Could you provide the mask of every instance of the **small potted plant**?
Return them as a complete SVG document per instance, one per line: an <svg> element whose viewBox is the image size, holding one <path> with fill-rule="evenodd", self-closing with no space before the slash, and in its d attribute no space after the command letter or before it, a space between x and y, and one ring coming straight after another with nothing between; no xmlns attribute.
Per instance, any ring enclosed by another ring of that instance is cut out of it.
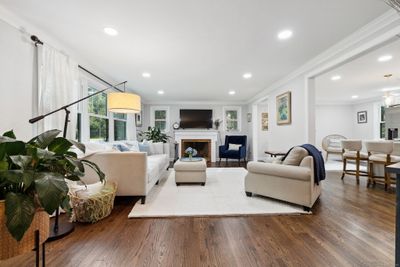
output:
<svg viewBox="0 0 400 267"><path fill-rule="evenodd" d="M197 151L197 150L191 147L189 147L185 150L185 154L190 158L188 159L192 160L193 156L196 156L198 152Z"/></svg>
<svg viewBox="0 0 400 267"><path fill-rule="evenodd" d="M32 244L24 245L24 240L30 241L31 231L39 224L44 226L44 235L40 234L41 243L48 237L49 225L49 214L53 214L60 205L66 212L71 212L68 194L69 190L66 180L79 181L84 176L85 166L93 168L98 175L100 180L104 182L105 176L95 163L77 158L77 154L69 150L74 146L84 152L85 148L83 144L57 136L61 133L59 130L49 130L26 142L17 140L12 130L0 136L0 226L1 246L8 247L7 251L1 249L0 259L6 259L32 250Z"/></svg>
<svg viewBox="0 0 400 267"><path fill-rule="evenodd" d="M217 118L214 122L214 125L216 129L217 131L222 123L222 120L218 119Z"/></svg>

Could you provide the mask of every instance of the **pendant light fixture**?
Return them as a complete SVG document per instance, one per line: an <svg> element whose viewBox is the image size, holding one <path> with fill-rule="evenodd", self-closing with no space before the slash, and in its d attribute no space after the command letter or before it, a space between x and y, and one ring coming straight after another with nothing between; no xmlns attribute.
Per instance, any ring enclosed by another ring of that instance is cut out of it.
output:
<svg viewBox="0 0 400 267"><path fill-rule="evenodd" d="M108 110L115 113L139 113L141 110L141 98L139 95L131 93L126 92L125 83L124 84L124 91L122 92L114 92L108 93L107 98Z"/></svg>

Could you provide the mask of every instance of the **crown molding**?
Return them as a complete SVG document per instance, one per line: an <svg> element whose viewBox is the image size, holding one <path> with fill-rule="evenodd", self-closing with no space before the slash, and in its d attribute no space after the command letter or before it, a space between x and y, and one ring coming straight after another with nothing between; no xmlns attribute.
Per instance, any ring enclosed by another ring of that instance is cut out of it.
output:
<svg viewBox="0 0 400 267"><path fill-rule="evenodd" d="M357 100L347 101L326 101L322 100L318 101L317 99L315 106L317 107L326 106L352 106L364 104L373 103L383 102L382 97L371 97L369 98Z"/></svg>
<svg viewBox="0 0 400 267"><path fill-rule="evenodd" d="M216 105L236 105L243 106L248 104L246 102L238 101L146 101L148 102L143 102L144 104L149 105L203 105L207 106Z"/></svg>
<svg viewBox="0 0 400 267"><path fill-rule="evenodd" d="M382 31L387 32L386 28L392 24L398 22L400 25L400 16L394 10L390 10L372 21L341 41L332 46L317 56L307 62L299 68L280 80L270 85L258 93L247 101L248 104L258 102L272 91L278 89L298 77L312 71L318 67L331 60L335 59L338 55L343 54L354 47L361 46L364 42ZM391 30L400 32L400 26Z"/></svg>

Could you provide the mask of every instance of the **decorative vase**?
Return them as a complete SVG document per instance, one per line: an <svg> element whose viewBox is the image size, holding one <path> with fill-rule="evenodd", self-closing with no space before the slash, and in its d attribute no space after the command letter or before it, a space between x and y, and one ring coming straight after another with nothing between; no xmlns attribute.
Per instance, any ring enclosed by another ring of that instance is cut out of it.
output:
<svg viewBox="0 0 400 267"><path fill-rule="evenodd" d="M0 260L4 260L22 254L30 252L35 248L35 231L39 229L39 245L45 242L49 236L49 232L50 228L49 224L50 222L50 218L48 214L43 210L39 210L35 212L34 218L29 228L26 232L24 236L20 241L16 241L11 234L10 234L6 225L5 204L5 200L0 200L0 242L1 246L0 253Z"/></svg>
<svg viewBox="0 0 400 267"><path fill-rule="evenodd" d="M192 154L189 154L189 159L192 160Z"/></svg>

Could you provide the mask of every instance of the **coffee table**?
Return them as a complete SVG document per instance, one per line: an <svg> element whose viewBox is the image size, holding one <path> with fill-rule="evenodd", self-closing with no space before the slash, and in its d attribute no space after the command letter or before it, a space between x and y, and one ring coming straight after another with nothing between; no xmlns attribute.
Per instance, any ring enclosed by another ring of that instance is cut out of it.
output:
<svg viewBox="0 0 400 267"><path fill-rule="evenodd" d="M188 184L186 183L195 184L200 184L203 186L205 185L207 176L206 175L207 164L205 159L201 157L201 160L197 161L187 161L177 160L174 165L175 175L175 180L177 187L181 184Z"/></svg>

